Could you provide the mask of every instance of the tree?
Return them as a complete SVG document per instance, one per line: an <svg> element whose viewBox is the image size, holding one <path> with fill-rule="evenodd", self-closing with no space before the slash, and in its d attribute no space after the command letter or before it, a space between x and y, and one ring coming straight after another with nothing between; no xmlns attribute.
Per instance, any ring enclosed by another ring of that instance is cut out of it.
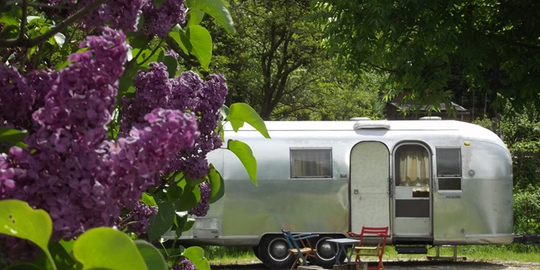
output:
<svg viewBox="0 0 540 270"><path fill-rule="evenodd" d="M540 105L540 97L537 90L540 85L540 61L538 57L540 50L540 31L539 2L532 0L507 1L487 0L466 1L462 0L408 1L375 0L353 1L329 0L331 1L319 1L319 6L327 11L322 24L326 26L325 35L331 45L352 70L374 70L389 74L389 83L396 87L387 94L390 98L404 92L408 94L406 100L414 100L418 105L448 102L473 93L478 100L473 104L491 104L491 110L487 113L494 115L501 110L506 101L510 102L513 110L521 111L525 108Z"/></svg>
<svg viewBox="0 0 540 270"><path fill-rule="evenodd" d="M319 34L305 16L311 13L309 1L302 0L288 1L231 1L231 9L239 37L235 42L223 41L233 46L224 50L232 50L233 54L226 52L228 56L235 56L228 64L232 73L230 79L233 90L231 99L237 101L246 101L255 107L263 119L269 119L273 110L290 90L287 88L291 74L300 69L311 69L313 55L317 53L317 42Z"/></svg>
<svg viewBox="0 0 540 270"><path fill-rule="evenodd" d="M291 76L289 88L296 89L288 93L274 111L272 116L278 119L289 120L347 120L354 117L368 117L374 119L378 119L383 117L384 106L378 95L384 90L381 87L383 78L375 74L365 74L360 76L339 68L339 63L334 59L318 59L318 66L311 71L311 74L302 76L307 70L299 70Z"/></svg>
<svg viewBox="0 0 540 270"><path fill-rule="evenodd" d="M229 93L227 102L247 102L255 108L263 118L275 120L285 119L294 120L342 120L361 115L375 117L379 115L371 105L377 100L378 87L373 90L373 85L368 85L357 76L342 69L332 56L325 54L322 49L322 38L320 29L315 20L318 10L307 1L231 1L231 11L239 37L232 39L226 35L216 35L216 43L220 45L215 52L214 67L228 74ZM336 100L348 96L347 105ZM365 93L370 90L372 94Z"/></svg>

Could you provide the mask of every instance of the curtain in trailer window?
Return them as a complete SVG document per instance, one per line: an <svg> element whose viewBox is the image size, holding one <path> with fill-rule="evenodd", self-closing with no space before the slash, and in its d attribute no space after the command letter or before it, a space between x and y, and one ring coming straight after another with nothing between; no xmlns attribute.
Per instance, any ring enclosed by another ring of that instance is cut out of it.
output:
<svg viewBox="0 0 540 270"><path fill-rule="evenodd" d="M291 178L332 178L332 170L331 149L290 149L291 157Z"/></svg>
<svg viewBox="0 0 540 270"><path fill-rule="evenodd" d="M427 151L422 147L418 145L407 145L405 146L401 146L396 153L398 162L399 169L398 174L399 172L398 178L399 182L398 185L403 186L429 186L429 157Z"/></svg>

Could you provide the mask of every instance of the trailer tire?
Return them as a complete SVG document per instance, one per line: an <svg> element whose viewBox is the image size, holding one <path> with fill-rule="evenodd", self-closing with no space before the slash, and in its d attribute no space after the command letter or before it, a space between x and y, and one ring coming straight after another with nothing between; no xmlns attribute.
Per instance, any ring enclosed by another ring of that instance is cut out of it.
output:
<svg viewBox="0 0 540 270"><path fill-rule="evenodd" d="M288 252L288 246L286 240L282 236L278 235L265 235L261 240L258 247L258 258L262 261L264 265L271 269L284 269L290 267L294 261L294 257Z"/></svg>
<svg viewBox="0 0 540 270"><path fill-rule="evenodd" d="M332 268L335 263L336 259L336 255L339 247L337 244L328 242L325 240L336 238L342 238L342 236L335 236L337 237L329 236L323 236L318 238L316 244L315 242L315 247L317 251L316 257L310 258L310 263L320 266L324 268ZM344 257L339 259L342 261L346 258Z"/></svg>
<svg viewBox="0 0 540 270"><path fill-rule="evenodd" d="M255 246L253 247L252 247L254 254L260 261L261 259L259 253L259 246Z"/></svg>

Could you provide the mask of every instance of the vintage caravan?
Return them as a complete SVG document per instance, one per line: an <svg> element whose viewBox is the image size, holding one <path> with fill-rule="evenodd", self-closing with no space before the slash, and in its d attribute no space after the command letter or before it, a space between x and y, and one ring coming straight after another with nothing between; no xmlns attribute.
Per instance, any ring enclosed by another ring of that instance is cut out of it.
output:
<svg viewBox="0 0 540 270"><path fill-rule="evenodd" d="M359 232L362 226L390 226L388 244L403 247L403 251L422 251L418 247L430 245L505 244L513 241L512 196L512 166L510 153L497 135L482 127L469 123L436 119L405 121L355 119L348 121L266 122L271 139L266 139L253 128L243 127L236 133L230 129L225 132L226 139L240 140L250 145L258 163L258 187L252 183L240 161L227 149L218 149L208 157L225 179L225 196L212 206L207 216L198 218L193 229L183 235L182 241L205 245L251 246L264 264L271 268L280 268L291 263L280 228L284 228L296 232L309 232L318 234L319 238L313 241L318 252L315 264L330 265L335 261L336 247L324 240L346 237L348 231Z"/></svg>

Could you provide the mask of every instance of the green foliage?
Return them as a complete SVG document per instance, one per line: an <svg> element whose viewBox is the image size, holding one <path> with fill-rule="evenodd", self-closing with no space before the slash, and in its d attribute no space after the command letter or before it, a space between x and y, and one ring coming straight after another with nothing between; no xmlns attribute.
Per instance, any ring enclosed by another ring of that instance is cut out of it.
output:
<svg viewBox="0 0 540 270"><path fill-rule="evenodd" d="M161 199L157 199L158 212L157 215L151 217L149 227L147 228L148 240L153 241L160 237L172 227L174 222L175 216L175 208L174 204L167 200ZM180 198L184 198L186 196L179 196Z"/></svg>
<svg viewBox="0 0 540 270"><path fill-rule="evenodd" d="M256 113L254 109L250 106L244 103L236 103L231 105L229 112L228 110L228 115L226 115L226 120L230 121L234 131L238 131L239 128L242 127L245 122L249 124L257 130L266 138L271 138L267 131L264 123L261 117Z"/></svg>
<svg viewBox="0 0 540 270"><path fill-rule="evenodd" d="M35 244L44 251L44 252L52 264L52 258L48 248L48 243L52 233L52 222L48 214L44 211L39 209L35 210L30 207L28 203L15 200L0 200L0 234L3 234L12 236L27 240Z"/></svg>
<svg viewBox="0 0 540 270"><path fill-rule="evenodd" d="M522 114L507 114L495 123L494 119L484 118L480 118L474 121L475 123L498 132L503 139L512 155L513 165L514 191L513 207L514 219L514 233L519 234L540 234L540 180L538 176L540 173L540 119L538 114L535 110L527 111ZM523 249L520 245L516 249Z"/></svg>
<svg viewBox="0 0 540 270"><path fill-rule="evenodd" d="M252 168L256 168L257 164L250 147L246 144L240 141L236 140L229 140L227 144L229 150L237 156L240 160L246 169L250 178L254 184L257 184L257 178L256 171Z"/></svg>
<svg viewBox="0 0 540 270"><path fill-rule="evenodd" d="M7 143L7 145L12 146L18 146L23 148L27 146L26 145L23 141L26 137L26 132L15 129L4 127L0 127L0 145L2 145L2 143ZM0 152L6 152L4 151L8 149L4 149L0 147Z"/></svg>
<svg viewBox="0 0 540 270"><path fill-rule="evenodd" d="M14 200L1 200L0 205L0 233L28 240L40 247L48 259L48 263L38 258L35 262L11 266L7 269L47 269L47 265L57 270L57 265L62 269L75 269L78 264L83 269L111 269L120 270L124 269L157 270L163 270L168 269L168 265L158 249L149 243L141 240L134 241L124 233L115 229L103 227L91 229L80 236L77 240L68 242L63 241L55 243L48 243L52 232L52 223L48 214L42 210L34 210L25 202ZM209 269L209 265L204 255L198 248L188 249L186 255L199 269ZM73 254L72 258L69 254Z"/></svg>
<svg viewBox="0 0 540 270"><path fill-rule="evenodd" d="M75 242L73 249L73 255L75 259L83 265L83 269L109 269L126 270L130 269L145 270L147 269L145 262L133 241L125 234L117 230L110 228L94 228L81 235Z"/></svg>
<svg viewBox="0 0 540 270"><path fill-rule="evenodd" d="M527 189L521 190L514 195L514 200L513 204L514 210L514 233L519 234L540 234L540 189L531 186Z"/></svg>
<svg viewBox="0 0 540 270"><path fill-rule="evenodd" d="M224 181L220 174L219 173L211 163L210 165L210 170L208 174L208 178L212 188L210 196L209 203L213 203L220 199L224 194Z"/></svg>
<svg viewBox="0 0 540 270"><path fill-rule="evenodd" d="M500 134L513 156L513 163L514 185L517 192L526 189L530 186L540 188L540 180L538 176L540 172L540 114L534 109L526 109L524 113L520 114L506 113L498 120L497 126L495 132ZM489 123L487 119L486 127L490 128ZM510 108L506 110L510 113ZM491 126L495 126L492 122Z"/></svg>
<svg viewBox="0 0 540 270"><path fill-rule="evenodd" d="M335 61L334 56L324 54L321 45L323 41L320 29L314 20L318 13L317 8L311 5L310 1L297 0L293 1L247 1L237 0L231 2L231 13L238 29L238 39L222 34L215 35L214 42L219 45L214 52L213 65L226 73L230 92L228 103L237 102L249 102L264 120L342 120L357 116L380 117L381 108L373 105L378 98L380 87L343 69L341 65ZM220 33L218 28L215 32Z"/></svg>
<svg viewBox="0 0 540 270"><path fill-rule="evenodd" d="M305 83L305 76L299 76L295 73L291 78L290 82L297 90L290 99L277 106L273 113L275 118L285 120L347 120L353 117L368 117L372 119L378 119L383 118L384 103L379 98L380 93L385 92L384 77L374 73L367 73L360 75L354 74L343 69L335 59L323 59L319 66L315 67L313 71L314 78L310 81Z"/></svg>
<svg viewBox="0 0 540 270"><path fill-rule="evenodd" d="M197 11L198 10L210 15L230 34L236 33L236 31L232 17L229 12L228 7L229 5L223 0L196 0L194 1L188 1L188 3L192 2L193 4L187 6L193 9L189 12ZM198 14L203 14L199 12Z"/></svg>
<svg viewBox="0 0 540 270"><path fill-rule="evenodd" d="M493 116L508 100L512 105L512 109L520 111L533 105L540 106L540 98L536 92L540 83L540 62L538 58L538 41L540 21L536 19L539 4L536 0L500 1L478 0L471 1L467 0L448 1L444 0L426 1L328 0L318 2L325 15L321 17L321 25L324 29L326 39L331 50L339 53L342 60L352 71L373 70L388 74L389 82L396 85L395 90L387 94L392 97L405 93L408 99L415 101L418 106L458 100L462 97L482 98L483 102L494 106L488 115ZM473 102L469 108L478 105Z"/></svg>
<svg viewBox="0 0 540 270"><path fill-rule="evenodd" d="M198 270L210 270L210 266L207 259L206 259L204 250L200 247L194 246L188 248L184 251L183 256L189 259L195 266Z"/></svg>
<svg viewBox="0 0 540 270"><path fill-rule="evenodd" d="M135 240L134 242L138 250L145 262L146 266L149 270L169 270L167 263L165 261L163 256L159 250L151 244L145 241Z"/></svg>

